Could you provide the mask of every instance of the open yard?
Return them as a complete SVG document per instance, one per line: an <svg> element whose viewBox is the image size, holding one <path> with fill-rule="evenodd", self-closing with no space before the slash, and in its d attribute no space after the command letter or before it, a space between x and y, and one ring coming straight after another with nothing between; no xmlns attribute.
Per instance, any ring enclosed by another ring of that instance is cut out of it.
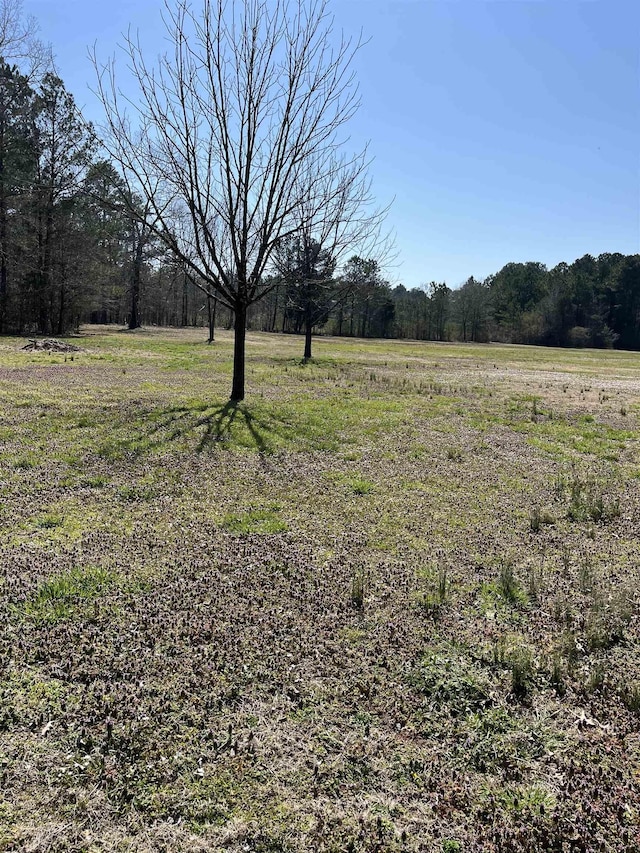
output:
<svg viewBox="0 0 640 853"><path fill-rule="evenodd" d="M249 334L247 400L235 408L226 403L231 381L231 334L207 347L202 330L123 332L88 326L73 355L21 351L23 339L0 339L0 851L70 851L323 851L335 853L532 851L637 853L640 848L640 354L604 351L318 339L313 362L303 364L300 338Z"/></svg>

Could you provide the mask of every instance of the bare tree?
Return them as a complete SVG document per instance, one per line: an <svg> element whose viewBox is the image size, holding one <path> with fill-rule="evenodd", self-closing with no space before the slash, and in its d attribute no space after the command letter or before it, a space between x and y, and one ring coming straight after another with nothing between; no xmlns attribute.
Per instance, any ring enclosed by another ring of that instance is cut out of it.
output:
<svg viewBox="0 0 640 853"><path fill-rule="evenodd" d="M171 50L153 66L147 64L139 40L128 34L123 47L138 95L126 99L116 83L115 60L101 65L93 54L98 80L97 91L106 111L105 147L147 200L156 221L153 227L207 294L216 296L236 314L232 401L245 398L245 341L247 309L275 285L263 277L277 246L326 206L328 175L344 167L342 129L358 108L359 100L351 63L360 43L336 35L326 0L200 0L197 13L187 0L166 0L164 18Z"/></svg>
<svg viewBox="0 0 640 853"><path fill-rule="evenodd" d="M0 0L0 56L6 63L16 63L30 81L36 80L46 73L55 70L50 46L45 44L37 37L38 27L37 22L33 16L24 17L22 0Z"/></svg>

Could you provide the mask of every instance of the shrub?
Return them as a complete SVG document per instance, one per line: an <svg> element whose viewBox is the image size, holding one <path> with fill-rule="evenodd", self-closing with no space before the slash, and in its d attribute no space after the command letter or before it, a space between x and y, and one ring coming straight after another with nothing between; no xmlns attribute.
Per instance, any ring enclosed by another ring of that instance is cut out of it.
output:
<svg viewBox="0 0 640 853"><path fill-rule="evenodd" d="M590 332L588 328L581 326L573 326L568 333L568 342L570 347L580 348L590 346L591 340Z"/></svg>

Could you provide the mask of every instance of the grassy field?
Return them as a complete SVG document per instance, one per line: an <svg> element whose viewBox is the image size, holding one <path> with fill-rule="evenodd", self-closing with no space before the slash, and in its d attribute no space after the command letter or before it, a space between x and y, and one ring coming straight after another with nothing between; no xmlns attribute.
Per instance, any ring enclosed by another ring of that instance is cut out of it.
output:
<svg viewBox="0 0 640 853"><path fill-rule="evenodd" d="M510 347L319 339L313 362L302 364L300 338L248 335L248 400L235 408L225 402L230 388L231 338L225 333L207 347L202 330L125 332L90 326L72 356L23 352L18 338L0 342L0 851L323 851L335 853L532 851L637 853L640 848L639 455L640 354Z"/></svg>

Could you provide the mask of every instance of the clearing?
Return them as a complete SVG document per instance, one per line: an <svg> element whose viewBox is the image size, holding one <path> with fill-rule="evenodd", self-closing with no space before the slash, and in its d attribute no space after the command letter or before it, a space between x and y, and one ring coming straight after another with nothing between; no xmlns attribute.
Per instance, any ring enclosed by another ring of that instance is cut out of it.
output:
<svg viewBox="0 0 640 853"><path fill-rule="evenodd" d="M73 342L81 351L24 351L25 340L3 338L0 346L0 851L287 851L477 853L488 851L635 851L640 850L639 455L640 353L326 339L314 341L316 359L304 365L300 338L248 334L247 400L235 408L226 402L231 376L231 334L207 347L203 330L146 330L133 333L92 326Z"/></svg>

